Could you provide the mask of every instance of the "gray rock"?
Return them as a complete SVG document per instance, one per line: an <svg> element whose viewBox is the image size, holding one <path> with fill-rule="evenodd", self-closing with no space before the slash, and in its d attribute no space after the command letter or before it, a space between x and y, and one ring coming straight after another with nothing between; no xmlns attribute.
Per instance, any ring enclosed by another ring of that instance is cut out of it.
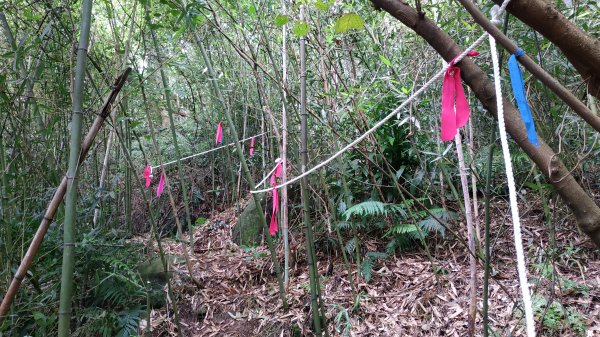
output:
<svg viewBox="0 0 600 337"><path fill-rule="evenodd" d="M239 245L254 246L258 245L260 243L262 232L261 218L265 215L259 213L253 200L251 199L249 203L240 215L236 224L233 229L233 239L235 243ZM264 197L261 195L261 203L264 209Z"/></svg>

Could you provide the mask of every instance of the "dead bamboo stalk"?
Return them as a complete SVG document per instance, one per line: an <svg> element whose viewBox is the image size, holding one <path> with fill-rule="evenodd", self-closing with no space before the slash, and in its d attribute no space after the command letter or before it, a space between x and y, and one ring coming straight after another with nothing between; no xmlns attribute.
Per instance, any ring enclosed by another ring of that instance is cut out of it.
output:
<svg viewBox="0 0 600 337"><path fill-rule="evenodd" d="M3 322L15 296L28 270L31 266L38 250L58 208L64 197L67 187L67 179L65 175L62 180L49 204L42 220L22 261L13 278L0 306L0 324ZM109 95L105 100L83 142L81 146L81 150L79 158L79 166L84 161L91 146L103 123L110 113L114 102L118 94L122 88L132 68L127 68L120 77L117 78Z"/></svg>

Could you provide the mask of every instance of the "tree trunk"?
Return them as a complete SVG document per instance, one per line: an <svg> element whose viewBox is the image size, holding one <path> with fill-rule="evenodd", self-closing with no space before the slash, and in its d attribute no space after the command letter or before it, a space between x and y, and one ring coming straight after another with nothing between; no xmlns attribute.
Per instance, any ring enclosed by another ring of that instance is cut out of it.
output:
<svg viewBox="0 0 600 337"><path fill-rule="evenodd" d="M582 30L575 24L567 19L556 7L552 1L546 0L514 0L508 5L507 10L513 15L523 22L543 35L561 50L565 56L573 65L580 74L587 85L589 93L600 99L600 41ZM495 3L501 4L503 0L494 0Z"/></svg>
<svg viewBox="0 0 600 337"><path fill-rule="evenodd" d="M600 248L600 209L581 187L551 148L541 140L538 148L529 143L524 125L518 111L511 103L509 99L504 98L506 126L508 132L513 139L535 163L547 178L574 214L578 224L584 233L588 235L596 245ZM412 8L404 2L392 0L371 0L376 8L385 10L421 36L448 62L458 55L462 50L452 39L433 22L426 18L421 16ZM488 79L488 75L469 58L465 58L458 65L463 79L486 109L496 117L496 101L493 83Z"/></svg>

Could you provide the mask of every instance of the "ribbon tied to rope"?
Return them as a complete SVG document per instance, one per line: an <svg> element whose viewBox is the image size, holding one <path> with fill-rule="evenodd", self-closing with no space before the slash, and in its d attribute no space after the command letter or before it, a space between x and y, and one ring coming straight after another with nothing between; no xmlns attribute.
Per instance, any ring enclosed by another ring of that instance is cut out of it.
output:
<svg viewBox="0 0 600 337"><path fill-rule="evenodd" d="M278 223L277 216L279 204L279 197L277 189L273 188L272 191L272 196L273 202L272 207L272 211L269 228L269 232L272 237L277 233L278 229ZM277 165L270 179L270 186L273 187L277 185L276 178L280 177L282 173L282 161L280 160Z"/></svg>
<svg viewBox="0 0 600 337"><path fill-rule="evenodd" d="M217 127L216 136L216 143L217 145L222 143L223 141L223 133L222 122L219 122Z"/></svg>
<svg viewBox="0 0 600 337"><path fill-rule="evenodd" d="M156 196L159 197L160 197L164 190L165 182L165 174L166 173L162 172L160 178L159 183L157 187Z"/></svg>
<svg viewBox="0 0 600 337"><path fill-rule="evenodd" d="M518 63L517 58L525 54L522 49L518 48L517 52L509 57L508 63L508 67L513 91L516 102L526 129L528 139L530 143L537 147L539 144L536 133L533 117L527 101L522 74Z"/></svg>
<svg viewBox="0 0 600 337"><path fill-rule="evenodd" d="M458 129L466 125L470 114L468 102L465 96L460 75L460 68L455 65L455 58L451 62L443 78L442 91L442 98L441 103L442 107L441 116L441 135L442 141L447 141L452 140L457 133ZM466 55L471 56L476 56L480 54L475 51L471 51Z"/></svg>

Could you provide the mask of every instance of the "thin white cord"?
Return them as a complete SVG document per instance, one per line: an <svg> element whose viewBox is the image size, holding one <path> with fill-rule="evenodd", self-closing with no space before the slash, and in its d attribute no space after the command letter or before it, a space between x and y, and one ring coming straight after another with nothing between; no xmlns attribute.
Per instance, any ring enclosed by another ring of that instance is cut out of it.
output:
<svg viewBox="0 0 600 337"><path fill-rule="evenodd" d="M523 300L527 333L528 337L535 337L535 324L533 314L531 299L527 278L527 273L524 256L524 251L522 241L520 220L513 171L505 126L500 77L499 63L498 58L495 39L489 35L490 48L492 57L494 76L494 81L497 103L497 113L499 130L509 190L509 196L514 235L514 241L517 258L517 265L519 281Z"/></svg>
<svg viewBox="0 0 600 337"><path fill-rule="evenodd" d="M276 164L273 168L260 182L256 184L255 188L259 188L272 174L277 168L279 164L278 160L276 160ZM270 188L269 190L271 190Z"/></svg>
<svg viewBox="0 0 600 337"><path fill-rule="evenodd" d="M276 186L264 189L250 191L252 194L270 191L274 188L280 188L294 183L318 170L326 165L360 142L383 125L402 110L407 105L419 96L435 82L444 75L449 66L447 65L415 92L404 102L362 135L357 138L352 142L322 162L298 176L286 182ZM486 31L472 44L454 59L456 64L463 59L467 54L482 43L488 35ZM493 20L499 18L511 0L505 0L500 8L493 16Z"/></svg>
<svg viewBox="0 0 600 337"><path fill-rule="evenodd" d="M192 155L179 159L181 161L193 158L199 156L204 155L217 150L227 147L232 146L236 144L236 142L233 142L228 144L205 151ZM156 168L163 166L164 167L172 164L177 162L177 160L174 160L169 162L150 167L151 171ZM261 136L267 133L268 132L263 132L263 133L248 137L237 142L243 142L255 137Z"/></svg>

